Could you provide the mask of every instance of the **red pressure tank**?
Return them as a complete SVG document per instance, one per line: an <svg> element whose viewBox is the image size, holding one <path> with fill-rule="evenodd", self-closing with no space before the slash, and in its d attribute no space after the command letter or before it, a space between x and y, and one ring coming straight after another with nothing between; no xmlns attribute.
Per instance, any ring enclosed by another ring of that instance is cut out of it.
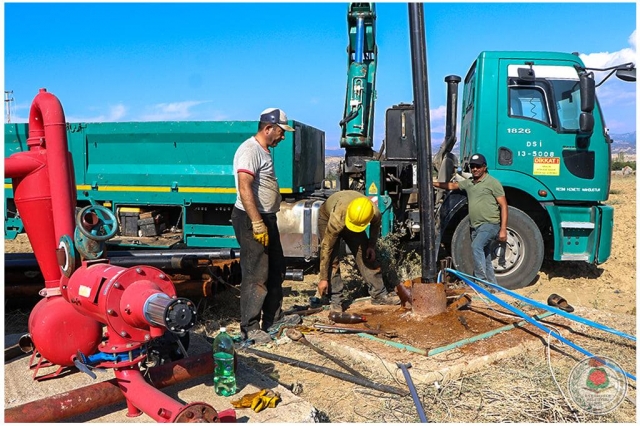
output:
<svg viewBox="0 0 640 426"><path fill-rule="evenodd" d="M73 359L79 349L84 354L93 354L97 349L101 341L103 326L95 320L80 313L70 304L60 296L43 298L34 307L29 317L28 327L31 338L35 347L42 357L54 364L62 366L74 366Z"/></svg>

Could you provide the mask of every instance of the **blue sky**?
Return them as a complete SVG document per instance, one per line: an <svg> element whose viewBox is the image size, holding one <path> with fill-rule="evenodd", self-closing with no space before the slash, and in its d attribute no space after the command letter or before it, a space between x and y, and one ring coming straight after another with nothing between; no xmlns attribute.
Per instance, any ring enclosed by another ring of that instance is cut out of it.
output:
<svg viewBox="0 0 640 426"><path fill-rule="evenodd" d="M263 109L273 106L284 109L289 117L326 131L326 148L338 148L346 85L347 59L347 3L102 3L4 3L4 90L13 90L12 122L28 121L29 105L42 86L61 100L68 121L255 120ZM588 66L602 67L636 60L636 3L424 3L430 103L434 144L440 144L444 127L445 75L456 74L463 77L476 57L482 50L539 50L580 52ZM413 100L407 7L406 3L377 3L376 39L378 46L378 65L374 139L378 149L383 138L385 110L392 105ZM619 82L612 77L597 91L611 133L617 134L636 131L636 84Z"/></svg>

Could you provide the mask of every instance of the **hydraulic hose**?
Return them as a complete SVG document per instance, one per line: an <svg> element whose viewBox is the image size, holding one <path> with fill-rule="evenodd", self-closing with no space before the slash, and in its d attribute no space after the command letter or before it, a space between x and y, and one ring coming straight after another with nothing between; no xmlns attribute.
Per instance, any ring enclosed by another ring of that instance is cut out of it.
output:
<svg viewBox="0 0 640 426"><path fill-rule="evenodd" d="M458 271L447 269L447 270L461 277L465 277L469 279L475 279L490 287L503 292L512 297L535 307L556 313L567 318L601 330L636 342L636 337L611 328L607 326L567 312L563 310L544 304L511 291L503 287Z"/></svg>
<svg viewBox="0 0 640 426"><path fill-rule="evenodd" d="M588 357L595 357L595 355L552 330L535 320L519 309L500 299L480 286L472 282L468 277L475 279L477 278L464 274L452 269L447 269L445 270L459 277L467 284L475 290L482 294L490 300L497 304L521 317L528 322L544 331L569 346ZM635 381L636 380L635 376L614 366L606 364L611 368L622 373L627 377ZM504 287L498 286L493 287L501 291L505 291ZM477 279L485 284L487 281ZM545 309L550 308L545 305Z"/></svg>
<svg viewBox="0 0 640 426"><path fill-rule="evenodd" d="M411 366L411 363L405 364L398 362L397 365L402 371L406 382L410 390L411 395L417 410L419 418L422 423L427 423L428 421L420 400L416 389L408 370Z"/></svg>

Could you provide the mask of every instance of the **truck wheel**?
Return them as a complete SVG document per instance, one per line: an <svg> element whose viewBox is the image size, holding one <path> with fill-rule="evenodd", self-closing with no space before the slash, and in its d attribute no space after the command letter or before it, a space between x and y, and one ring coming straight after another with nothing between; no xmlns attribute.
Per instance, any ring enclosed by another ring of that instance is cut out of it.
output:
<svg viewBox="0 0 640 426"><path fill-rule="evenodd" d="M544 246L541 234L534 221L522 211L514 207L509 206L509 213L507 231L507 241L504 247L496 241L491 246L494 269L498 284L508 289L518 289L528 286L536 277L540 269L544 255ZM468 214L458 225L454 233L451 243L451 250L453 263L458 270L467 274L473 275L473 263L469 225L469 219Z"/></svg>

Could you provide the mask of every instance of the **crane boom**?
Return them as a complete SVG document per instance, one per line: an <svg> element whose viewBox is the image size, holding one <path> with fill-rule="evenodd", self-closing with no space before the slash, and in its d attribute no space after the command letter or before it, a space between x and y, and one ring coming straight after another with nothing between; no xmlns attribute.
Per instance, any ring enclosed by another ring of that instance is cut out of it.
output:
<svg viewBox="0 0 640 426"><path fill-rule="evenodd" d="M364 148L370 152L373 145L373 124L375 93L375 81L377 61L377 48L375 40L375 3L350 3L347 17L349 36L349 44L347 48L348 58L348 75L346 97L343 118L340 123L342 130L341 135L340 146L348 150L352 148Z"/></svg>

